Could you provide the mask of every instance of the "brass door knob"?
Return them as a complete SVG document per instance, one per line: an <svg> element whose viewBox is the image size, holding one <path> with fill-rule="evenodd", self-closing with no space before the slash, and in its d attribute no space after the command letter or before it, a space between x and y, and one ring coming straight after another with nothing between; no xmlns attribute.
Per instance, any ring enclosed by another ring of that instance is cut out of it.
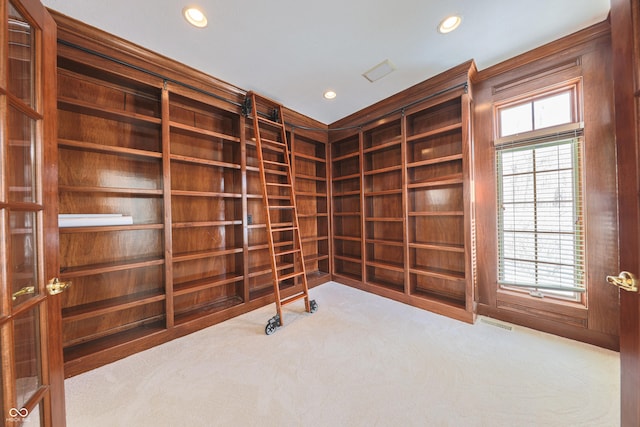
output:
<svg viewBox="0 0 640 427"><path fill-rule="evenodd" d="M630 292L638 292L638 286L637 279L634 274L626 271L621 271L618 276L607 276L607 281L612 284L620 288Z"/></svg>
<svg viewBox="0 0 640 427"><path fill-rule="evenodd" d="M56 277L52 279L51 279L46 286L48 291L50 295L56 295L63 292L63 291L71 285L70 281L66 282L62 282Z"/></svg>

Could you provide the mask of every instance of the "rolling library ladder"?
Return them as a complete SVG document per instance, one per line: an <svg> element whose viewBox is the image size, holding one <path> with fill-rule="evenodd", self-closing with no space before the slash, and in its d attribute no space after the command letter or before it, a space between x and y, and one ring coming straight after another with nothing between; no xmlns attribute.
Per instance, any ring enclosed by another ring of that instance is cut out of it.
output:
<svg viewBox="0 0 640 427"><path fill-rule="evenodd" d="M306 311L313 314L317 309L317 303L309 298L306 274L291 170L289 150L287 143L286 130L281 104L258 95L253 92L248 92L243 105L243 113L252 119L262 187L268 241L277 314L269 320L265 328L265 333L269 335L275 332L283 324L282 306L304 298ZM294 287L299 279L302 283L303 290L281 299L281 291L286 288Z"/></svg>

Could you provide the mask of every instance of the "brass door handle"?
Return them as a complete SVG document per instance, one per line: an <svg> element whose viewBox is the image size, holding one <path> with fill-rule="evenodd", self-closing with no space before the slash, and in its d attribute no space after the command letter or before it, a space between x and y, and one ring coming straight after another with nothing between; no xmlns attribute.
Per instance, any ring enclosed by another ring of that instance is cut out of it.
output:
<svg viewBox="0 0 640 427"><path fill-rule="evenodd" d="M33 294L35 293L35 287L33 286L26 286L12 294L12 300L14 301L19 297L24 295Z"/></svg>
<svg viewBox="0 0 640 427"><path fill-rule="evenodd" d="M71 282L62 282L56 277L52 279L51 279L47 285L46 284L47 291L48 291L50 295L56 295L61 293L67 288L71 285Z"/></svg>
<svg viewBox="0 0 640 427"><path fill-rule="evenodd" d="M638 284L637 279L634 274L626 271L621 271L618 276L607 276L607 282L620 288L630 292L638 292Z"/></svg>

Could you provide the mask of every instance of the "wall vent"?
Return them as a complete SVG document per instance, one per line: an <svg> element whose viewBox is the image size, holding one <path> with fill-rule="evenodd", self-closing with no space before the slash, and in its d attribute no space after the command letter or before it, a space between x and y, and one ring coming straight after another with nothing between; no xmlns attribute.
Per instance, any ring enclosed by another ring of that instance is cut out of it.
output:
<svg viewBox="0 0 640 427"><path fill-rule="evenodd" d="M510 325L493 319L484 318L484 317L479 320L484 323L507 330L508 331L512 331L513 329L514 328Z"/></svg>

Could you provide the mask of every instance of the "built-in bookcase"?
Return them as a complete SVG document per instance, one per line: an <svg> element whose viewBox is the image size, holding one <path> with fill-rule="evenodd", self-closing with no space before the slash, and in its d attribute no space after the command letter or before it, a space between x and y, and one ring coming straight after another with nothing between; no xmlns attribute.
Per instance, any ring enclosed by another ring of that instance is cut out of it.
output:
<svg viewBox="0 0 640 427"><path fill-rule="evenodd" d="M83 66L83 73L73 72L73 63L62 63L58 75L59 212L65 214L120 214L132 217L133 224L120 225L60 227L60 267L62 280L70 280L74 284L62 295L63 339L65 360L78 359L98 349L104 349L166 328L164 274L165 268L164 245L163 170L161 89Z"/></svg>
<svg viewBox="0 0 640 427"><path fill-rule="evenodd" d="M402 157L402 145L401 120L399 116L394 116L363 130L363 143L364 209L365 279L368 284L404 292L404 252L403 245L404 231Z"/></svg>
<svg viewBox="0 0 640 427"><path fill-rule="evenodd" d="M299 223L308 282L311 286L326 281L329 276L329 213L327 153L327 144L321 141L322 135L317 135L312 132L305 132L301 130L296 130L288 135L293 158L291 162Z"/></svg>
<svg viewBox="0 0 640 427"><path fill-rule="evenodd" d="M350 136L336 136L331 140L334 262L334 276L336 280L463 320L472 321L474 317L473 288L475 279L474 200L472 167L471 163L472 141L470 130L470 96L467 86L453 89L436 97L430 97L361 127Z"/></svg>
<svg viewBox="0 0 640 427"><path fill-rule="evenodd" d="M104 225L79 224L59 229L61 278L74 284L62 295L64 356L67 375L73 375L266 304L273 300L273 285L256 148L250 121L241 115L240 107L203 92L131 70L124 74L108 61L89 65L85 53L66 50L58 62L59 166L59 205L61 214L76 214L94 222L99 214ZM329 186L326 132L300 132L290 134L297 205L300 213L300 225L309 286L329 281ZM271 220L286 222L292 218L276 217ZM109 223L127 218L131 223ZM293 278L289 287L297 286Z"/></svg>
<svg viewBox="0 0 640 427"><path fill-rule="evenodd" d="M334 268L333 273L337 278L344 277L357 280L362 280L363 276L362 219L363 220L361 205L361 161L360 134L356 133L334 142L331 146L332 174L331 178L333 205L333 247L334 251L333 262Z"/></svg>

